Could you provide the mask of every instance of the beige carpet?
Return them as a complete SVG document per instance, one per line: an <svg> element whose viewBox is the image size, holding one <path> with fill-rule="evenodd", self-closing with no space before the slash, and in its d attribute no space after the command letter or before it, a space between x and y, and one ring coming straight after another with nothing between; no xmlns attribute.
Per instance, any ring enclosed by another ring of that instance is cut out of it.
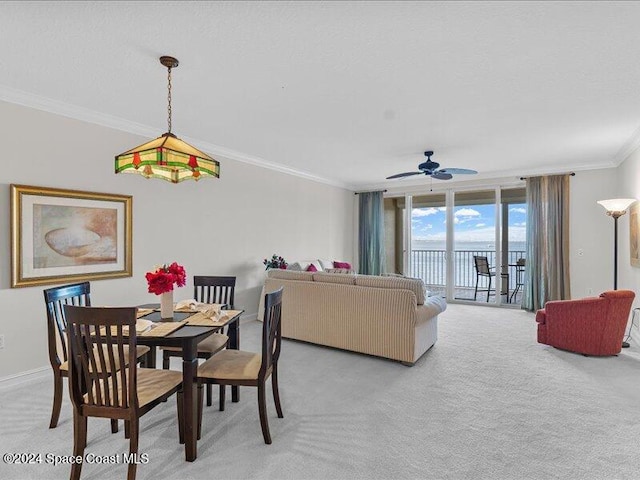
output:
<svg viewBox="0 0 640 480"><path fill-rule="evenodd" d="M412 369L394 362L285 340L281 368L281 393L285 418L279 420L269 398L272 445L263 444L254 389L244 388L240 404L228 404L226 413L207 408L197 462L185 463L183 448L178 444L174 398L143 417L139 451L149 455L149 464L138 466L138 479L475 479L640 479L640 349L635 341L619 357L589 358L536 344L534 315L517 310L451 305L440 318L439 341ZM1 452L72 453L72 428L67 392L58 429L47 429L51 403L51 382L48 376L40 382L0 389L0 404L3 420L0 437ZM87 453L122 454L129 447L122 434L111 435L106 420L91 420ZM68 478L69 467L43 464L10 466L0 463L0 479ZM126 466L84 465L83 479L126 478ZM242 324L242 344L244 349L257 349L261 323Z"/></svg>

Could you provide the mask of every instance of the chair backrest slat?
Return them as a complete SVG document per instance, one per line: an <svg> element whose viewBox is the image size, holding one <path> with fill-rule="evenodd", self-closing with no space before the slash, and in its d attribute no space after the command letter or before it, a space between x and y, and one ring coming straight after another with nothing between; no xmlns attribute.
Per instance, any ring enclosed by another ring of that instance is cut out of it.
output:
<svg viewBox="0 0 640 480"><path fill-rule="evenodd" d="M280 354L281 342L281 311L283 287L281 287L277 290L266 294L265 296L263 322L262 345L262 360L260 374L263 377L273 364L277 362Z"/></svg>
<svg viewBox="0 0 640 480"><path fill-rule="evenodd" d="M234 297L236 281L236 276L194 276L194 299L199 302L206 303L217 303L226 304L228 309L234 309Z"/></svg>
<svg viewBox="0 0 640 480"><path fill-rule="evenodd" d="M69 338L70 352L69 372L72 401L77 408L85 406L127 410L137 406L136 379L136 337L135 333L136 315L136 308L94 308L81 306L67 305L64 309L68 324L67 333Z"/></svg>

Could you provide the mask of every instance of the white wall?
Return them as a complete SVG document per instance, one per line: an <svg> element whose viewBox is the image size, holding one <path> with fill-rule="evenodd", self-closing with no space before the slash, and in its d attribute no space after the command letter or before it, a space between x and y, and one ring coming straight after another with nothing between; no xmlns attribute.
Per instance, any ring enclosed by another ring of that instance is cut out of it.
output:
<svg viewBox="0 0 640 480"><path fill-rule="evenodd" d="M141 175L114 175L114 156L149 139L119 131L0 101L0 130L2 134L2 151L0 181L0 228L4 233L0 238L0 303L2 310L0 334L5 336L5 348L0 351L0 378L48 365L45 310L42 291L47 286L10 289L10 183L133 195L133 278L92 281L92 301L94 305L133 305L158 300L148 292L144 274L157 264L175 261L184 265L189 276L200 274L237 275L236 306L244 309L247 317L256 314L264 273L263 259L275 253L290 259L324 258L354 261L354 194L350 191L220 157L222 178L175 184L156 179L145 180ZM192 297L192 284L189 280L186 287L177 289L174 293L175 300Z"/></svg>
<svg viewBox="0 0 640 480"><path fill-rule="evenodd" d="M634 306L640 305L640 300L637 295L640 295L640 268L631 266L630 261L629 222L629 214L619 218L619 251L618 284L619 288L631 289L636 292L637 297ZM640 148L633 151L617 169L617 178L618 188L615 195L613 195L609 198L633 198L640 199Z"/></svg>
<svg viewBox="0 0 640 480"><path fill-rule="evenodd" d="M571 298L582 298L588 296L596 296L604 291L613 289L614 222L612 218L606 215L604 209L596 201L623 196L619 190L617 183L617 170L613 168L596 170L578 171L571 179L570 194L570 252ZM619 218L618 262L619 266L629 262L629 249L628 216ZM627 288L626 284L619 272L618 279L618 289Z"/></svg>

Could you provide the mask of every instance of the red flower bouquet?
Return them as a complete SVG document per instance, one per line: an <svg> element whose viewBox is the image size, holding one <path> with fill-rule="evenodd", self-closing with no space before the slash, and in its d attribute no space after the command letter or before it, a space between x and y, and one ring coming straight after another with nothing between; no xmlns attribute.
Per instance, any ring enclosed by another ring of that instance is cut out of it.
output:
<svg viewBox="0 0 640 480"><path fill-rule="evenodd" d="M184 267L174 262L169 265L164 265L157 267L155 271L146 273L146 277L148 284L148 292L158 295L164 293L173 291L174 285L175 284L179 287L186 285L186 273Z"/></svg>

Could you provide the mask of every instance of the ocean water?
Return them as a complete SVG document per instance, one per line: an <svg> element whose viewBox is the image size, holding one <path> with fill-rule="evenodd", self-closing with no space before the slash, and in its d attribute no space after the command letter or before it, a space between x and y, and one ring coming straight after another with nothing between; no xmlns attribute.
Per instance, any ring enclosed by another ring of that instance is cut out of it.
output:
<svg viewBox="0 0 640 480"><path fill-rule="evenodd" d="M423 279L427 285L444 285L446 278L446 247L443 241L414 240L412 247L412 259L411 276ZM486 256L491 267L497 264L495 252L495 242L456 242L454 246L454 274L456 287L471 287L475 285L476 276L473 255ZM507 264L515 264L519 258L526 258L526 242L510 241L507 256ZM515 275L510 275L509 281L511 289L515 283ZM507 271L511 271L510 267L506 267ZM429 250L426 253L420 250Z"/></svg>
<svg viewBox="0 0 640 480"><path fill-rule="evenodd" d="M495 242L454 242L454 250L473 251L495 251ZM422 240L413 240L412 245L414 250L446 250L446 245L444 241ZM526 251L526 242L518 241L510 241L508 251Z"/></svg>

